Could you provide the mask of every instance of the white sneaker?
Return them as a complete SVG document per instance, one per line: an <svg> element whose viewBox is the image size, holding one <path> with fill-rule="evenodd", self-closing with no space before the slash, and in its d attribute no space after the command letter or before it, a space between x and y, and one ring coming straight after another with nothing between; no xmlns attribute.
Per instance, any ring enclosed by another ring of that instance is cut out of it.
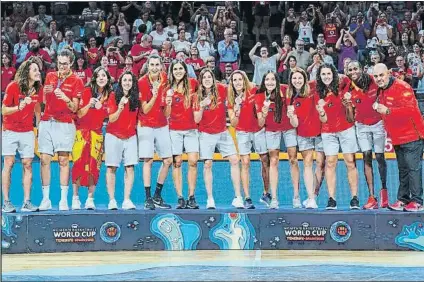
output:
<svg viewBox="0 0 424 282"><path fill-rule="evenodd" d="M302 206L305 207L306 207L306 206L308 202L308 198L306 199L302 202Z"/></svg>
<svg viewBox="0 0 424 282"><path fill-rule="evenodd" d="M47 198L48 199L44 199L43 197L41 204L40 202L39 209L40 211L44 211L52 209L51 200Z"/></svg>
<svg viewBox="0 0 424 282"><path fill-rule="evenodd" d="M215 206L215 202L213 198L209 198L208 197L207 202L206 208L209 209L213 209L217 208Z"/></svg>
<svg viewBox="0 0 424 282"><path fill-rule="evenodd" d="M68 203L66 199L64 200L60 200L59 203L59 210L62 211L68 211L69 209Z"/></svg>
<svg viewBox="0 0 424 282"><path fill-rule="evenodd" d="M72 201L72 207L71 205L72 210L80 210L81 208L81 203L78 196L73 196Z"/></svg>
<svg viewBox="0 0 424 282"><path fill-rule="evenodd" d="M279 201L278 203L277 199L272 199L270 204L269 207L271 209L278 209L279 207Z"/></svg>
<svg viewBox="0 0 424 282"><path fill-rule="evenodd" d="M94 202L94 198L90 197L88 197L85 203L85 209L90 210L95 210L96 208Z"/></svg>
<svg viewBox="0 0 424 282"><path fill-rule="evenodd" d="M239 209L240 208L244 208L244 205L243 200L241 196L237 197L235 197L232 202L232 204L234 207Z"/></svg>
<svg viewBox="0 0 424 282"><path fill-rule="evenodd" d="M300 198L293 198L293 208L302 208L302 206Z"/></svg>
<svg viewBox="0 0 424 282"><path fill-rule="evenodd" d="M131 200L127 199L129 200L124 200L122 205L122 209L127 210L132 210L136 209L136 207Z"/></svg>
<svg viewBox="0 0 424 282"><path fill-rule="evenodd" d="M118 208L117 203L115 199L113 199L109 201L108 208L110 210L118 210Z"/></svg>
<svg viewBox="0 0 424 282"><path fill-rule="evenodd" d="M306 204L305 207L307 209L317 209L318 207L315 199L313 197L312 199L308 199Z"/></svg>

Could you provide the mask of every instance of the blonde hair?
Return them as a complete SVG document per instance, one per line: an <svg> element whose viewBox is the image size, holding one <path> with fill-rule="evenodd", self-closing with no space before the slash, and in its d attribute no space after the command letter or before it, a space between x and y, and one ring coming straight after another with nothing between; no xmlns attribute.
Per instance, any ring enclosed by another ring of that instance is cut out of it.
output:
<svg viewBox="0 0 424 282"><path fill-rule="evenodd" d="M243 80L244 87L243 92L248 94L246 95L251 95L252 85L249 80L245 72L240 70L236 70L230 75L228 88L227 93L227 97L229 105L233 106L235 102L236 94L236 90L234 89L233 82L233 77L235 74L239 74L242 76Z"/></svg>

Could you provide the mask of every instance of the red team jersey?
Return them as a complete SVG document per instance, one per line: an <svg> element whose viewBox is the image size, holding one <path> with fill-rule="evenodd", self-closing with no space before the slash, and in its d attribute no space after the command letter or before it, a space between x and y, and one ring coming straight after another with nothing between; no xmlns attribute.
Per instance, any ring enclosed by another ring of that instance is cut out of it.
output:
<svg viewBox="0 0 424 282"><path fill-rule="evenodd" d="M128 139L136 134L136 130L137 116L138 110L131 112L129 108L130 101L125 105L123 110L119 116L119 118L114 122L109 122L106 129L106 132L111 134L121 139ZM114 113L118 110L118 104L115 100L115 94L112 92L108 100L107 107L108 114L110 115Z"/></svg>
<svg viewBox="0 0 424 282"><path fill-rule="evenodd" d="M75 115L67 106L66 102L57 98L53 91L51 92L43 93L44 97L45 107L44 113L41 119L43 121L47 121L50 119L54 119L59 122L72 123ZM75 98L81 98L84 87L82 80L78 76L73 73L69 76L64 79L59 80L57 72L52 72L47 74L45 81L45 85L52 85L54 90L58 86L65 94L71 100Z"/></svg>
<svg viewBox="0 0 424 282"><path fill-rule="evenodd" d="M101 98L102 104L102 108L98 109L94 107L89 109L86 115L81 118L76 118L76 129L83 129L92 130L99 134L102 134L102 130L103 122L108 116L107 106L108 100L104 101ZM89 104L90 100L93 96L92 95L92 90L90 87L86 87L83 93L80 101L79 108L82 108Z"/></svg>
<svg viewBox="0 0 424 282"><path fill-rule="evenodd" d="M158 90L158 96L153 106L150 111L145 115L140 107L138 115L138 125L147 127L158 128L166 126L168 123L163 111L164 106L162 102L162 96L159 95L160 92ZM148 74L139 79L138 84L140 95L139 99L141 104L144 102L149 102L153 96L152 93L153 86L151 84ZM161 76L161 83L165 83L167 79L166 75L163 71L160 76Z"/></svg>
<svg viewBox="0 0 424 282"><path fill-rule="evenodd" d="M119 77L118 74L118 70L119 58L117 54L109 54L108 59L108 70L110 74L115 80L115 82L117 82Z"/></svg>
<svg viewBox="0 0 424 282"><path fill-rule="evenodd" d="M338 33L338 29L335 23L326 23L325 25L324 32L325 40L327 44L336 44L339 37Z"/></svg>
<svg viewBox="0 0 424 282"><path fill-rule="evenodd" d="M255 108L255 97L257 89L255 86L251 90L244 98L243 102L241 104L241 108L240 112L239 121L236 127L236 131L253 132L257 132L261 129L259 126ZM234 105L228 104L228 109L234 110Z"/></svg>
<svg viewBox="0 0 424 282"><path fill-rule="evenodd" d="M147 47L143 47L139 44L137 44L133 46L132 47L130 51L130 52L133 57L135 56L139 56L142 53L151 52L153 49L151 47L145 48ZM136 77L140 76L139 75L140 70L144 64L147 60L147 57L143 57L140 61L136 62L134 62L134 66L137 73L135 73Z"/></svg>
<svg viewBox="0 0 424 282"><path fill-rule="evenodd" d="M199 124L199 131L204 132L210 134L214 134L221 133L227 130L226 123L226 111L227 91L226 86L222 84L218 83L217 86L217 96L216 105L212 110L212 104L204 108L202 118ZM197 95L195 99L198 103L194 108L194 111L200 111L200 107L199 103L202 101L197 101Z"/></svg>
<svg viewBox="0 0 424 282"><path fill-rule="evenodd" d="M171 108L171 113L169 119L169 126L170 130L186 130L197 129L197 125L194 121L194 117L193 108L194 98L196 94L197 86L197 80L189 78L190 91L190 106L187 108L185 108L184 103L184 94L174 91ZM166 97L166 93L169 88L160 86L159 93L164 101Z"/></svg>
<svg viewBox="0 0 424 282"><path fill-rule="evenodd" d="M306 97L302 97L298 96L293 99L293 105L295 109L295 113L297 116L298 120L297 135L303 137L315 137L320 135L321 131L321 122L319 118L319 114L316 109L316 105L320 97L315 93L310 95Z"/></svg>
<svg viewBox="0 0 424 282"><path fill-rule="evenodd" d="M373 104L376 100L378 87L373 78L370 76L371 81L372 81L367 91L365 92L357 87L352 82L352 86L350 85L346 86L343 93L350 92L352 96L351 99L352 103L355 108L355 120L363 124L368 125L372 125L378 123L381 119L381 115L372 108Z"/></svg>
<svg viewBox="0 0 424 282"><path fill-rule="evenodd" d="M291 125L287 116L287 105L284 97L287 89L287 85L280 85L280 93L282 101L281 116L281 122L277 123L274 119L276 108L276 104L271 101L265 123L265 130L271 132L286 131L294 128ZM257 112L261 112L266 98L264 93L258 93L255 97L256 103L255 107Z"/></svg>
<svg viewBox="0 0 424 282"><path fill-rule="evenodd" d="M32 102L28 104L22 109L12 114L7 115L3 115L3 130L10 130L16 132L24 132L33 131L33 125L34 109L36 104L41 101L42 95L41 87L38 93L31 93L30 95ZM6 89L5 95L3 100L3 104L7 107L14 107L19 105L20 101L26 97L25 93L21 93L17 82L13 81L15 82L10 83Z"/></svg>

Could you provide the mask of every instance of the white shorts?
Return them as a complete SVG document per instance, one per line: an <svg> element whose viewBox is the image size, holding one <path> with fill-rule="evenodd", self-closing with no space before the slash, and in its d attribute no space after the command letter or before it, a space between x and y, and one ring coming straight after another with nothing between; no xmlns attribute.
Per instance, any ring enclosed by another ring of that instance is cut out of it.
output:
<svg viewBox="0 0 424 282"><path fill-rule="evenodd" d="M198 153L199 151L199 146L198 131L197 129L194 129L190 130L171 130L170 132L172 151L172 155L176 156L177 155L182 155L183 153L183 148L185 153Z"/></svg>
<svg viewBox="0 0 424 282"><path fill-rule="evenodd" d="M105 165L113 167L119 167L123 159L124 166L129 166L138 164L137 141L137 136L135 135L127 139L121 139L109 133L106 133L105 140Z"/></svg>
<svg viewBox="0 0 424 282"><path fill-rule="evenodd" d="M356 123L356 132L359 146L362 152L369 151L374 147L375 153L384 153L385 145L386 133L384 128L383 121L379 121L379 122L373 125L367 125L357 122Z"/></svg>
<svg viewBox="0 0 424 282"><path fill-rule="evenodd" d="M39 153L49 154L53 156L56 152L72 152L73 147L76 135L76 126L72 123L68 123L60 122L53 120L47 121L41 121L39 125L38 138L38 149Z"/></svg>
<svg viewBox="0 0 424 282"><path fill-rule="evenodd" d="M356 140L355 126L352 127L343 131L334 133L322 133L322 137L324 150L326 156L333 156L339 154L340 145L343 154L350 153L355 153L358 151L357 138Z"/></svg>
<svg viewBox="0 0 424 282"><path fill-rule="evenodd" d="M226 157L238 154L232 137L228 130L224 131L225 132L215 134L211 134L204 132L199 132L200 154L200 159L209 160L213 159L213 156L216 146L223 157Z"/></svg>
<svg viewBox="0 0 424 282"><path fill-rule="evenodd" d="M35 136L33 131L23 132L17 132L8 130L2 131L2 156L15 156L17 150L21 158L34 158Z"/></svg>
<svg viewBox="0 0 424 282"><path fill-rule="evenodd" d="M307 137L297 136L298 147L300 152L302 152L308 150L314 150L318 152L324 152L323 143L321 136L313 137Z"/></svg>
<svg viewBox="0 0 424 282"><path fill-rule="evenodd" d="M170 134L168 125L165 126L160 128L143 127L137 126L138 144L138 157L141 159L154 157L155 150L161 159L172 157L172 152Z"/></svg>
<svg viewBox="0 0 424 282"><path fill-rule="evenodd" d="M292 147L296 147L297 145L297 134L296 129L289 129L291 130L283 131L283 138L286 148Z"/></svg>
<svg viewBox="0 0 424 282"><path fill-rule="evenodd" d="M255 152L259 154L264 154L268 152L266 142L266 140L265 127L257 132L253 133L249 132L239 131L236 132L236 137L238 146L239 154L242 155L247 155L251 153L252 145L253 145Z"/></svg>

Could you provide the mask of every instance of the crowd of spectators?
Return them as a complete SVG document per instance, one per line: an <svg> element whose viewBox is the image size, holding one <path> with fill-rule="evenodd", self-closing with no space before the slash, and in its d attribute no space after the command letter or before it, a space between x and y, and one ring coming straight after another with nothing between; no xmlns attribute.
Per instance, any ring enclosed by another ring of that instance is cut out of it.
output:
<svg viewBox="0 0 424 282"><path fill-rule="evenodd" d="M106 67L115 81L124 70L131 69L140 77L145 71L142 66L150 54L158 52L167 67L173 59L181 59L188 62L190 77L196 77L205 65L211 67L219 80L225 82L231 72L240 68L240 62L253 65L253 82L257 83L267 70L278 71L282 83L286 83L292 69L299 67L305 70L311 79L315 78L318 67L324 63L332 63L341 74L348 59L360 61L366 72L372 74L372 66L380 62L385 63L395 76L408 82L418 91L424 92L423 48L424 44L424 5L420 2L411 3L383 2L328 2L324 3L292 2L280 2L277 8L273 2L265 1L239 2L213 2L224 4L215 6L207 2L139 2L126 2L106 3L93 1L84 3L53 2L49 3L13 2L2 4L4 13L2 20L2 93L13 77L16 69L23 61L31 56L38 56L42 65L43 75L56 69L56 54L66 46L71 46L79 59L75 64L74 69L84 81L88 81L93 70L100 65ZM269 22L276 14L280 15L281 34L272 34ZM243 44L252 48L249 54L250 61L243 61Z"/></svg>

